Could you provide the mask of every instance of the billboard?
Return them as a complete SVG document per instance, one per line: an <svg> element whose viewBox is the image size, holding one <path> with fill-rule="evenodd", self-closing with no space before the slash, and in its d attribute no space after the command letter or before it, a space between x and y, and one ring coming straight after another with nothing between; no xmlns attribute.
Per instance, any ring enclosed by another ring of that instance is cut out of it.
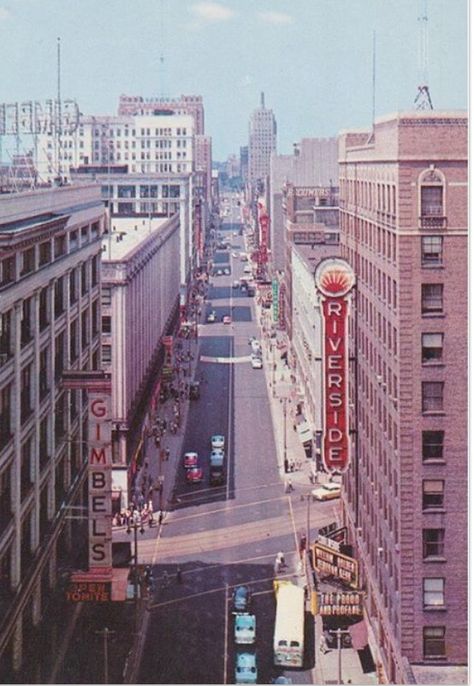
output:
<svg viewBox="0 0 474 686"><path fill-rule="evenodd" d="M323 383L323 416L322 459L325 470L332 473L342 473L348 468L350 457L350 448L348 418L348 384L349 364L347 324L350 305L350 293L355 283L355 275L349 264L340 258L327 258L320 262L315 271L315 284L321 298L323 343L322 348Z"/></svg>

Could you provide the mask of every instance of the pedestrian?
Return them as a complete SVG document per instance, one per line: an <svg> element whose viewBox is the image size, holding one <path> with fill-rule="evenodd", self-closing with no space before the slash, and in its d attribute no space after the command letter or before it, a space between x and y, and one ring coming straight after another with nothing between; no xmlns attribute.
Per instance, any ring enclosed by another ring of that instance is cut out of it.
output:
<svg viewBox="0 0 474 686"><path fill-rule="evenodd" d="M163 522L164 516L164 514L162 510L160 510L159 513L158 517L159 525L161 526Z"/></svg>
<svg viewBox="0 0 474 686"><path fill-rule="evenodd" d="M182 583L182 572L179 566L178 565L176 572L176 579L177 583Z"/></svg>
<svg viewBox="0 0 474 686"><path fill-rule="evenodd" d="M288 479L286 483L285 490L286 493L289 493L293 491L294 490L293 485L291 479Z"/></svg>
<svg viewBox="0 0 474 686"><path fill-rule="evenodd" d="M168 446L165 450L165 460L168 461L170 457L170 449Z"/></svg>
<svg viewBox="0 0 474 686"><path fill-rule="evenodd" d="M329 647L328 649L326 639L324 635L323 634L320 639L320 651L324 654L328 653L329 651Z"/></svg>
<svg viewBox="0 0 474 686"><path fill-rule="evenodd" d="M163 587L165 588L169 586L169 579L167 570L166 569L163 573L162 582L163 580Z"/></svg>
<svg viewBox="0 0 474 686"><path fill-rule="evenodd" d="M284 469L285 473L288 473L289 469L289 462L287 458L285 456L284 461Z"/></svg>

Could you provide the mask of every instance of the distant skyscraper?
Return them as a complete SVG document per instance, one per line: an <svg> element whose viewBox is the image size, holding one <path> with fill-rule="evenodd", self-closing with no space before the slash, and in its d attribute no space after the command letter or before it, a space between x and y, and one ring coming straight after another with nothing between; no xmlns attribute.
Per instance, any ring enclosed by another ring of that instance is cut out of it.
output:
<svg viewBox="0 0 474 686"><path fill-rule="evenodd" d="M252 113L249 123L249 147L248 151L249 175L249 181L252 186L260 179L264 180L268 176L270 169L270 154L276 150L276 136L277 130L276 121L272 110L265 108L264 92L261 92L261 106Z"/></svg>

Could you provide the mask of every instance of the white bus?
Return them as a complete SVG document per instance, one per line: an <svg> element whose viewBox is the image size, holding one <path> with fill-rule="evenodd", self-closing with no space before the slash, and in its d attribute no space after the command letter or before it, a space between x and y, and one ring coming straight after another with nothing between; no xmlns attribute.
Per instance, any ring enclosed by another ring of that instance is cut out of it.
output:
<svg viewBox="0 0 474 686"><path fill-rule="evenodd" d="M304 589L287 581L274 581L277 604L274 635L274 664L278 666L303 667L304 641Z"/></svg>

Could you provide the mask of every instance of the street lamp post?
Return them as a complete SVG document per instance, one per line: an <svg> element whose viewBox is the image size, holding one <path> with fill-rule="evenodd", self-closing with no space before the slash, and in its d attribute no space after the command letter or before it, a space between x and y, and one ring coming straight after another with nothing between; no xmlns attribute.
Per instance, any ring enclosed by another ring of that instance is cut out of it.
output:
<svg viewBox="0 0 474 686"><path fill-rule="evenodd" d="M287 401L287 397L284 397L280 399L280 403L283 403L284 427L284 465L288 464L287 463Z"/></svg>
<svg viewBox="0 0 474 686"><path fill-rule="evenodd" d="M341 684L343 683L342 678L342 634L347 635L351 633L349 631L338 628L337 630L330 630L329 633L337 635L338 647L337 645L338 651L338 683Z"/></svg>
<svg viewBox="0 0 474 686"><path fill-rule="evenodd" d="M138 598L138 530L143 535L145 531L140 516L140 522L136 521L128 524L127 530L127 534L131 533L133 528L134 536L134 596L135 602Z"/></svg>

